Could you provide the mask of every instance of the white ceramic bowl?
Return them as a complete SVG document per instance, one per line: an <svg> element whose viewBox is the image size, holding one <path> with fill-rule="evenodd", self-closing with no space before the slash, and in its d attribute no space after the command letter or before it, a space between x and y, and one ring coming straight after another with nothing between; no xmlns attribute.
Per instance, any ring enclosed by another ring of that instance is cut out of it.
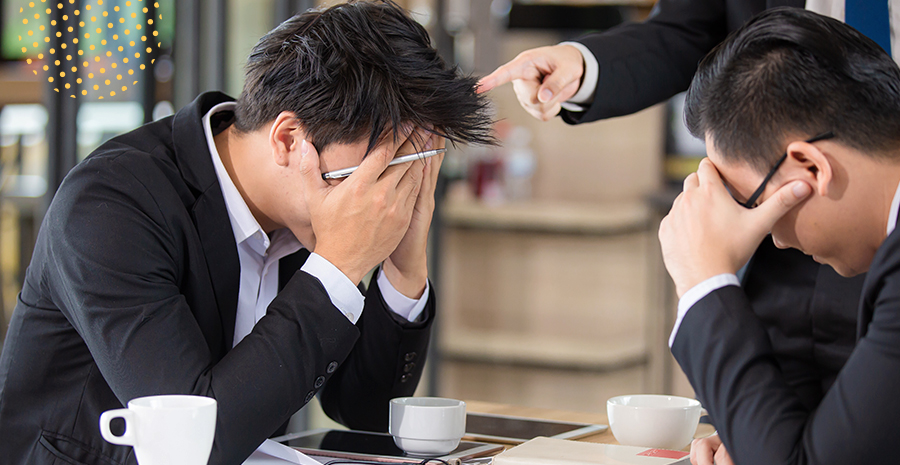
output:
<svg viewBox="0 0 900 465"><path fill-rule="evenodd" d="M454 451L465 433L465 402L457 400L433 397L406 397L391 399L390 406L389 432L393 437L396 445L409 454L423 456L438 456Z"/></svg>
<svg viewBox="0 0 900 465"><path fill-rule="evenodd" d="M623 445L679 450L689 445L696 431L703 408L698 400L683 397L659 395L625 395L608 399L607 408L609 425L616 440Z"/></svg>

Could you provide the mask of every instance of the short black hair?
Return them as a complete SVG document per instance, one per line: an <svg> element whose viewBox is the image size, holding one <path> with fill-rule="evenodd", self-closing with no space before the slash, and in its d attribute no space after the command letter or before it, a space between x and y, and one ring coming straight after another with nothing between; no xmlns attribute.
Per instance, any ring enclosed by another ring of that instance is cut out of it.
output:
<svg viewBox="0 0 900 465"><path fill-rule="evenodd" d="M761 13L731 35L702 60L686 96L685 122L692 134L700 138L710 135L717 151L723 158L744 161L762 173L768 171L783 152L786 137L801 135L809 137L831 131L841 143L872 156L885 156L900 149L900 68L880 46L854 29L836 20L797 8L776 8Z"/></svg>
<svg viewBox="0 0 900 465"><path fill-rule="evenodd" d="M368 152L391 133L396 138L403 124L427 128L455 143L495 144L488 100L475 92L476 78L463 76L455 66L448 66L432 45L427 31L394 2L386 1L357 1L336 5L323 10L311 10L288 19L261 39L252 50L246 65L246 80L235 109L235 128L245 133L257 130L273 120L283 111L293 112L303 126L309 140L321 151L333 143L354 143L368 139Z"/></svg>

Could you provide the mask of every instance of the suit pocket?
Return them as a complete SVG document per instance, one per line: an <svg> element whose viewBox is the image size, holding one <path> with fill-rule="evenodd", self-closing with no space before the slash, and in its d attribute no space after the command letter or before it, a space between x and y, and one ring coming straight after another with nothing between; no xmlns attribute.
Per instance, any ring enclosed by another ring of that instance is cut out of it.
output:
<svg viewBox="0 0 900 465"><path fill-rule="evenodd" d="M40 440L39 441L44 450L56 458L58 463L62 463L74 465L124 465L127 454L120 460L108 456L100 451L72 438L59 434L46 431L42 431Z"/></svg>

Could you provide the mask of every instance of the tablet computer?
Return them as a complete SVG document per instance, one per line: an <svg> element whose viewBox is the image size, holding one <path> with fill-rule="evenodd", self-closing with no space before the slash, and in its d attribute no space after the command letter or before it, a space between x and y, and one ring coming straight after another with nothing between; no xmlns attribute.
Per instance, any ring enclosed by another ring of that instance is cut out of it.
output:
<svg viewBox="0 0 900 465"><path fill-rule="evenodd" d="M483 441L498 442L513 444L518 444L534 438L540 436L562 439L575 439L602 432L606 430L609 426L592 424L538 419L494 414L476 413L467 413L466 424L466 438Z"/></svg>
<svg viewBox="0 0 900 465"><path fill-rule="evenodd" d="M360 460L390 463L421 463L426 457L408 455L395 444L392 436L388 434L361 431L324 429L291 434L272 439L294 448L310 456L349 460ZM503 450L504 446L470 441L461 441L457 449L449 453L435 458L450 462L454 459L462 460L495 454Z"/></svg>

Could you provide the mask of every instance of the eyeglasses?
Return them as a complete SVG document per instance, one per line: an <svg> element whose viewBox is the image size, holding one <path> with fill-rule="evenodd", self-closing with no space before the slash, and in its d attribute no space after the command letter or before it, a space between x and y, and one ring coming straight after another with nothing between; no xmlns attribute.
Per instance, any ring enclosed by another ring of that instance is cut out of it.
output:
<svg viewBox="0 0 900 465"><path fill-rule="evenodd" d="M765 190L767 184L777 171L780 166L786 159L788 155L786 151L774 165L765 177L760 185L748 199L747 201L743 202L737 201L740 205L748 209L751 209L755 207L755 203ZM818 141L834 138L834 132L830 131L805 140L806 143L812 143Z"/></svg>

